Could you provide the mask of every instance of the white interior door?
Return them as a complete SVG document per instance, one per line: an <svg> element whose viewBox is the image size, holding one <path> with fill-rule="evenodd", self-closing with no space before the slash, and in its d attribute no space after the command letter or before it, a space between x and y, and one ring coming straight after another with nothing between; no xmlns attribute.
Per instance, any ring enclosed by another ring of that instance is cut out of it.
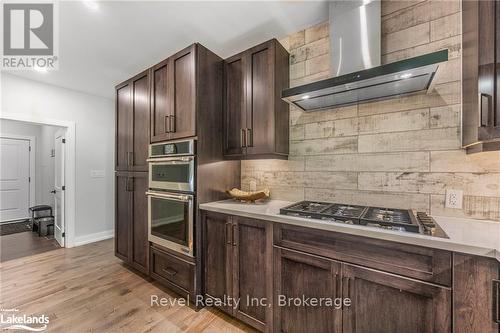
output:
<svg viewBox="0 0 500 333"><path fill-rule="evenodd" d="M29 217L30 192L30 141L24 139L0 138L0 222L24 219Z"/></svg>
<svg viewBox="0 0 500 333"><path fill-rule="evenodd" d="M64 189L65 183L65 129L60 129L55 134L55 158L54 165L55 173L54 196L54 205L55 203L54 215L55 219L54 236L57 242L64 248L65 212L64 213L65 201Z"/></svg>

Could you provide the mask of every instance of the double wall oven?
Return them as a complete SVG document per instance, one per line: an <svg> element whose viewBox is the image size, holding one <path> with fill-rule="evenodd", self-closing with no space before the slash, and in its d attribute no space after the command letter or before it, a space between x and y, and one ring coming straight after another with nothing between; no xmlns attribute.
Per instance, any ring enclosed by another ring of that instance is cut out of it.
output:
<svg viewBox="0 0 500 333"><path fill-rule="evenodd" d="M151 242L189 256L193 256L193 230L195 211L195 183L196 171L195 140L181 141L151 144L149 148L149 189L147 193L148 199L148 238Z"/></svg>

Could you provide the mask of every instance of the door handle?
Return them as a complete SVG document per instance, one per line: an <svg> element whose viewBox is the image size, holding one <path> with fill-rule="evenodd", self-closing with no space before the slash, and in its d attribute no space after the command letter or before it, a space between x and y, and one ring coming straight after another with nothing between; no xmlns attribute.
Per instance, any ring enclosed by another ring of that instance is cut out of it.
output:
<svg viewBox="0 0 500 333"><path fill-rule="evenodd" d="M175 115L171 115L169 118L169 128L171 133L175 133L176 132L175 119Z"/></svg>
<svg viewBox="0 0 500 333"><path fill-rule="evenodd" d="M231 223L229 222L228 221L225 225L225 234L226 244L232 245L231 244L231 240L230 233L231 233L230 229Z"/></svg>
<svg viewBox="0 0 500 333"><path fill-rule="evenodd" d="M247 139L246 137L246 143L247 147L253 147L253 133L252 129L248 129L247 127L246 132Z"/></svg>
<svg viewBox="0 0 500 333"><path fill-rule="evenodd" d="M242 128L241 131L240 140L240 144L241 148L247 147L246 146L246 130Z"/></svg>
<svg viewBox="0 0 500 333"><path fill-rule="evenodd" d="M490 112L490 97L488 94L480 93L478 95L479 122L479 126L481 127L488 126L490 122L489 120ZM486 104L486 108L482 107Z"/></svg>
<svg viewBox="0 0 500 333"><path fill-rule="evenodd" d="M55 188L54 190L50 191L50 193L55 194L56 192Z"/></svg>
<svg viewBox="0 0 500 333"><path fill-rule="evenodd" d="M166 115L168 116L164 116L164 131L165 133L169 133L170 132L169 129L169 117L171 116Z"/></svg>
<svg viewBox="0 0 500 333"><path fill-rule="evenodd" d="M492 290L493 292L493 321L498 324L500 324L500 280L493 280Z"/></svg>
<svg viewBox="0 0 500 333"><path fill-rule="evenodd" d="M175 276L177 273L177 271L172 268L168 267L167 268L163 268L162 271L171 276Z"/></svg>

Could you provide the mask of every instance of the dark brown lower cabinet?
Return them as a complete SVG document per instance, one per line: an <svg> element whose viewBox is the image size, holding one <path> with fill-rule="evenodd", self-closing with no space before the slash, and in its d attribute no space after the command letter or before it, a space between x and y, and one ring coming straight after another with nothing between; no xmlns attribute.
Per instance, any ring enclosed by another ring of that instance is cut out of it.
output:
<svg viewBox="0 0 500 333"><path fill-rule="evenodd" d="M373 333L400 332L451 332L451 289L367 268L346 264L342 264L342 296L351 299L351 306L345 307L342 312L343 322L343 332Z"/></svg>
<svg viewBox="0 0 500 333"><path fill-rule="evenodd" d="M280 225L271 222L203 211L203 248L205 297L223 299L230 297L240 299L240 305L233 308L231 304L221 308L229 314L262 331L283 333L302 332L355 332L359 333L420 332L452 332L471 332L500 333L500 263L495 259L468 255L354 236L325 231L317 234L310 229ZM251 299L272 299L272 306L252 304ZM347 298L351 301L349 307L344 303Z"/></svg>
<svg viewBox="0 0 500 333"><path fill-rule="evenodd" d="M116 192L115 225L115 255L136 269L146 274L149 274L149 251L147 213L147 198L145 194L148 188L148 174L145 172L116 172L115 181Z"/></svg>
<svg viewBox="0 0 500 333"><path fill-rule="evenodd" d="M454 289L453 293L454 305L454 332L459 333L473 332L490 333L500 333L500 263L496 260L492 258L487 258L463 254L454 253L453 258L454 268Z"/></svg>
<svg viewBox="0 0 500 333"><path fill-rule="evenodd" d="M172 253L168 250L156 245L152 245L150 249L150 274L151 276L179 294L185 297L190 296L193 302L195 299L194 291L195 263L191 258L185 258L181 257L177 254Z"/></svg>
<svg viewBox="0 0 500 333"><path fill-rule="evenodd" d="M330 260L294 251L277 248L274 249L275 277L274 303L275 325L274 332L290 333L295 332L342 332L342 310L327 305L323 306L302 303L306 299L316 299L341 297L340 281L341 263Z"/></svg>
<svg viewBox="0 0 500 333"><path fill-rule="evenodd" d="M402 332L451 332L451 289L376 270L338 262L308 254L275 247L275 305L275 332L367 332L371 333ZM331 304L324 306L312 306L313 301L320 304L321 300L332 299ZM350 306L342 306L345 299L350 299Z"/></svg>
<svg viewBox="0 0 500 333"><path fill-rule="evenodd" d="M212 213L205 213L204 222L204 256L205 278L205 297L224 300L230 297L235 300L239 300L238 304L232 302L220 307L225 312L262 331L272 331L272 307L267 305L272 304L272 234L271 225L263 221Z"/></svg>

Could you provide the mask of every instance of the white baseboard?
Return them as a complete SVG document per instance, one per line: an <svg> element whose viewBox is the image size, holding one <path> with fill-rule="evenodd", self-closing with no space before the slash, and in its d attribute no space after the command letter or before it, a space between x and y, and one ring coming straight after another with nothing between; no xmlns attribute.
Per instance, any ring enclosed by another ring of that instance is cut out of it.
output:
<svg viewBox="0 0 500 333"><path fill-rule="evenodd" d="M80 236L75 237L74 244L75 247L103 240L109 239L114 237L114 230L106 230L106 231Z"/></svg>

